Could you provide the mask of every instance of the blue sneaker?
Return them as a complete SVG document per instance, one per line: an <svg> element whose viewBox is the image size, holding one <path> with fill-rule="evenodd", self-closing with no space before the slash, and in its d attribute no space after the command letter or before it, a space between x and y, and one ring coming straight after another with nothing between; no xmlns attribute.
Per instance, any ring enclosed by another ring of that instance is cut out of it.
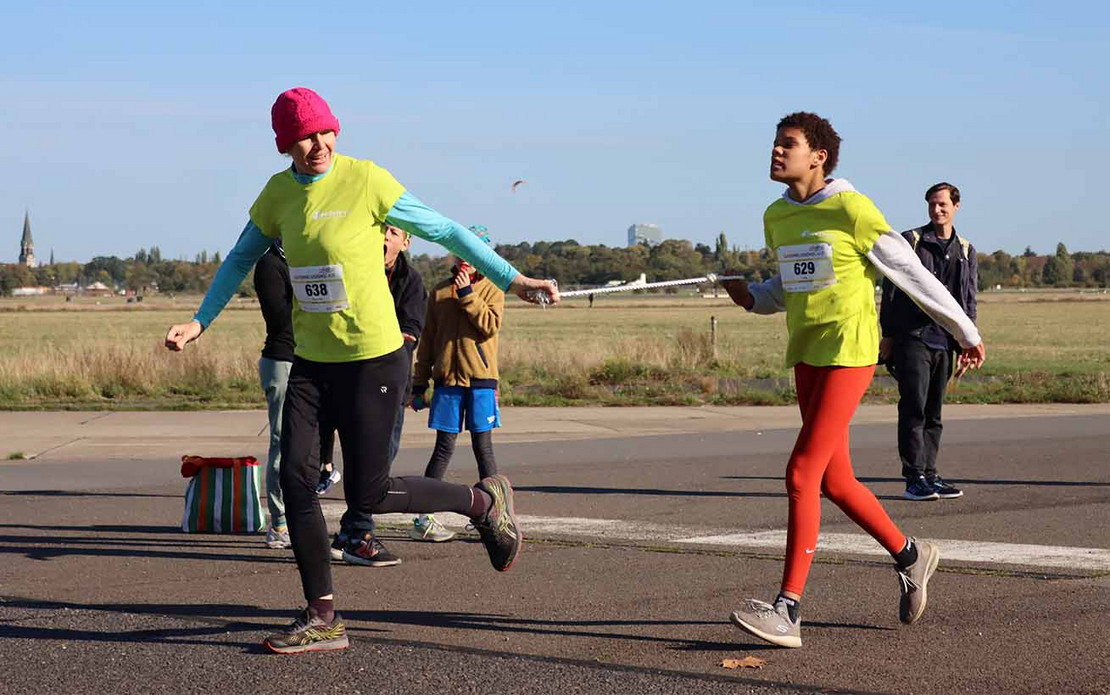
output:
<svg viewBox="0 0 1110 695"><path fill-rule="evenodd" d="M940 499L954 499L963 496L963 491L944 481L941 477L938 476L929 481L932 488Z"/></svg>
<svg viewBox="0 0 1110 695"><path fill-rule="evenodd" d="M939 499L939 495L932 485L926 480L924 476L920 476L916 479L908 481L903 497L908 500L919 501L927 501Z"/></svg>
<svg viewBox="0 0 1110 695"><path fill-rule="evenodd" d="M322 471L321 478L316 489L316 493L319 495L323 495L330 491L332 487L340 481L342 476L340 472L337 468L333 468L328 475L324 475L327 471Z"/></svg>

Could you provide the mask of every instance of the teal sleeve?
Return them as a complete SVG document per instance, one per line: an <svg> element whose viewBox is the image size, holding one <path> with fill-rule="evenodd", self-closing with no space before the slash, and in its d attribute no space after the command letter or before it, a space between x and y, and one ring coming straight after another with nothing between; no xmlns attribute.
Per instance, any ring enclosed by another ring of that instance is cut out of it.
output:
<svg viewBox="0 0 1110 695"><path fill-rule="evenodd" d="M224 308L255 264L266 252L273 242L252 222L248 222L235 245L220 266L194 318L206 329L215 319Z"/></svg>
<svg viewBox="0 0 1110 695"><path fill-rule="evenodd" d="M386 222L423 239L437 243L458 257L467 261L502 290L506 290L518 274L517 270L467 228L430 208L406 191L392 207L386 217Z"/></svg>

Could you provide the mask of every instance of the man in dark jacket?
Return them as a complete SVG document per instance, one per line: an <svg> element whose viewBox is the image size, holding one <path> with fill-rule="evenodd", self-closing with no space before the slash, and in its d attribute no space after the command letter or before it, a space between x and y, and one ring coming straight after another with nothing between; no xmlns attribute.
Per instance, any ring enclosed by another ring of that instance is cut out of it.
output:
<svg viewBox="0 0 1110 695"><path fill-rule="evenodd" d="M394 302L397 318L409 359L410 365L424 325L427 294L421 275L410 264L404 253L410 246L411 238L408 233L398 228L387 225L385 229L384 250L386 275ZM374 527L372 518L368 515L357 514L348 509L341 519L340 530L333 539L331 546L333 559L343 559L343 550L351 537L358 537L368 529L372 532ZM378 551L370 558L365 559L358 555L361 563L374 567L385 567L400 564L400 559L385 548L378 540L374 539L371 546ZM404 418L404 406L398 412L389 446L389 461L393 461L398 451ZM333 439L334 431L330 427L322 426L321 431L328 440ZM402 403L408 403L411 391L411 379L405 394ZM332 449L325 444L322 449Z"/></svg>
<svg viewBox="0 0 1110 695"><path fill-rule="evenodd" d="M937 475L936 460L942 432L941 412L947 384L959 346L950 334L929 318L906 294L884 278L882 287L880 361L887 363L899 385L898 424L898 447L906 489L903 496L911 500L957 499L964 493ZM975 247L955 233L953 219L960 206L960 192L955 186L943 182L930 187L925 194L930 220L929 224L903 233L903 237L913 246L923 265L941 281L973 321L977 319L977 261Z"/></svg>

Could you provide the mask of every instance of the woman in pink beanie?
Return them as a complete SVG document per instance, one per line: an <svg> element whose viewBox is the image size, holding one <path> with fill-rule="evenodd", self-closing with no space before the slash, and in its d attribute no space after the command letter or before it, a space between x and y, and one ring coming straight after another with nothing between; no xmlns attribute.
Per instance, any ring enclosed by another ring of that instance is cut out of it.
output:
<svg viewBox="0 0 1110 695"><path fill-rule="evenodd" d="M331 112L327 102L315 92L307 88L299 87L281 93L271 109L271 117L278 151L283 154L287 153L294 144L315 134L331 131L334 136L338 136L340 129L339 121Z"/></svg>
<svg viewBox="0 0 1110 695"><path fill-rule="evenodd" d="M346 648L348 640L344 624L334 608L329 541L316 489L321 471L312 459L321 419L337 427L345 459L345 496L348 509L369 520L371 514L454 511L472 518L495 570L508 571L520 552L524 539L514 511L512 487L503 475L491 475L471 487L418 476L391 478L387 447L411 370L384 270L384 228L387 224L436 243L468 262L498 286L530 301L558 302L555 284L523 276L466 228L432 210L407 191L388 171L372 162L335 153L340 124L325 100L308 88L298 87L279 94L270 112L277 149L292 158L292 166L271 177L250 209L249 221L220 268L192 321L170 327L164 344L178 352L210 326L256 262L277 238L282 241L293 291L294 358L283 407L280 476L291 542L308 605L287 628L266 638L263 644L272 651L286 653ZM386 551L368 529L357 529L342 555L356 565L382 566Z"/></svg>

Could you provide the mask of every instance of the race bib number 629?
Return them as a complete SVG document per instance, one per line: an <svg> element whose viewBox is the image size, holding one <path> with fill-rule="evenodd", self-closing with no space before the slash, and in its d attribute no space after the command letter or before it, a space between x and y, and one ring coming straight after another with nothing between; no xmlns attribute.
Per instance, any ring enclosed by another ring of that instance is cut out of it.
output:
<svg viewBox="0 0 1110 695"><path fill-rule="evenodd" d="M810 292L826 288L836 284L836 278L832 263L832 245L827 243L817 243L778 247L779 268L785 292Z"/></svg>

